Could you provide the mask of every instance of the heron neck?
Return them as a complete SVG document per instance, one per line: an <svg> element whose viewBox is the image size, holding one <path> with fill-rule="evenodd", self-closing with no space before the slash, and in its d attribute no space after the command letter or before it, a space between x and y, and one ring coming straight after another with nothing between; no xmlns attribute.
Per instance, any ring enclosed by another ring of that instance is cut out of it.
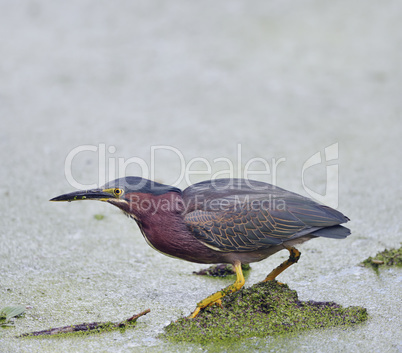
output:
<svg viewBox="0 0 402 353"><path fill-rule="evenodd" d="M193 262L204 263L211 263L212 259L210 259L211 254L208 248L198 240L194 236L184 221L183 210L184 208L183 203L176 199L178 195L170 195L166 194L166 196L162 195L155 197L154 201L154 205L159 204L159 208L153 208L135 218L144 237L149 245L163 254L173 257L182 259ZM167 201L171 202L171 208L168 207L169 203ZM205 260L202 254L205 254Z"/></svg>

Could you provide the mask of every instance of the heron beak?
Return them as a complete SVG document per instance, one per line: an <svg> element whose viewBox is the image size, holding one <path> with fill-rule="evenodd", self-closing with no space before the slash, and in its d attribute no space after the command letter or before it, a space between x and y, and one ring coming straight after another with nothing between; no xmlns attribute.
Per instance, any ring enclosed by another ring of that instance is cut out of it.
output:
<svg viewBox="0 0 402 353"><path fill-rule="evenodd" d="M94 200L107 201L115 196L105 190L99 189L93 189L91 190L87 190L79 191L61 195L50 199L50 201L69 201L67 202L82 200Z"/></svg>

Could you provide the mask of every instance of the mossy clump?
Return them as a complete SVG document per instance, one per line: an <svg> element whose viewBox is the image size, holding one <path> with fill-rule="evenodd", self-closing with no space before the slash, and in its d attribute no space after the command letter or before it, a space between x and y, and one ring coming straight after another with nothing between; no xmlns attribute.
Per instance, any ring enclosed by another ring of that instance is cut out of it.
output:
<svg viewBox="0 0 402 353"><path fill-rule="evenodd" d="M256 284L253 286L228 295L222 299L222 308L216 305L203 309L195 319L182 318L165 327L165 331L162 336L170 341L182 341L204 343L213 341L234 340L249 337L263 337L273 335L286 334L303 330L339 326L348 326L365 321L368 317L366 309L361 307L352 307L344 308L334 302L317 302L311 301L303 302L298 300L297 292L289 289L287 285L279 284L274 281Z"/></svg>
<svg viewBox="0 0 402 353"><path fill-rule="evenodd" d="M229 264L217 264L219 265L214 265L202 270L198 271L194 271L193 273L197 275L201 275L215 277L224 277L233 276L235 275L235 271L233 270L233 266ZM244 275L246 276L248 272L249 272L251 268L250 265L246 264L242 264L242 270Z"/></svg>
<svg viewBox="0 0 402 353"><path fill-rule="evenodd" d="M371 267L376 270L381 266L391 266L402 267L402 247L398 248L400 249L391 249L389 250L387 249L379 253L374 257L370 257L362 262L363 265L367 267Z"/></svg>

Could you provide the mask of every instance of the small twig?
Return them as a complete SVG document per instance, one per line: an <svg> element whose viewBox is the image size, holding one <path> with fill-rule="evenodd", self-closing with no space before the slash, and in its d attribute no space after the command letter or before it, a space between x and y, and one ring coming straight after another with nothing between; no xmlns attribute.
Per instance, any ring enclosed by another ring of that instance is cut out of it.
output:
<svg viewBox="0 0 402 353"><path fill-rule="evenodd" d="M146 310L138 314L137 314L126 320L128 322L134 321L138 319L140 317L145 315L150 312L150 309L146 309Z"/></svg>
<svg viewBox="0 0 402 353"><path fill-rule="evenodd" d="M47 329L49 330L37 331L23 334L18 337L36 336L49 335L54 335L68 333L78 332L99 331L103 329L110 328L112 329L117 328L122 328L136 321L140 317L145 315L150 312L150 308L146 310L133 316L128 319L121 322L116 323L110 322L98 322L86 323L55 328Z"/></svg>

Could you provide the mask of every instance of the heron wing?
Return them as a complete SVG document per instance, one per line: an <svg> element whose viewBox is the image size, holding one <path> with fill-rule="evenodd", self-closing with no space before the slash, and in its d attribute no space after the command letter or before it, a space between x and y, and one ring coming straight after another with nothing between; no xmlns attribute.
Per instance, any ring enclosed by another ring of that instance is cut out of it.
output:
<svg viewBox="0 0 402 353"><path fill-rule="evenodd" d="M183 192L183 199L187 206L187 211L183 217L189 228L197 238L208 246L220 251L252 251L280 244L285 241L318 231L323 228L334 226L349 220L339 212L302 196L274 186L264 183L234 178L233 186L219 189L211 181L199 183L194 185ZM222 184L232 179L220 179ZM322 232L323 236L332 236L328 233ZM338 232L336 237L340 237Z"/></svg>

